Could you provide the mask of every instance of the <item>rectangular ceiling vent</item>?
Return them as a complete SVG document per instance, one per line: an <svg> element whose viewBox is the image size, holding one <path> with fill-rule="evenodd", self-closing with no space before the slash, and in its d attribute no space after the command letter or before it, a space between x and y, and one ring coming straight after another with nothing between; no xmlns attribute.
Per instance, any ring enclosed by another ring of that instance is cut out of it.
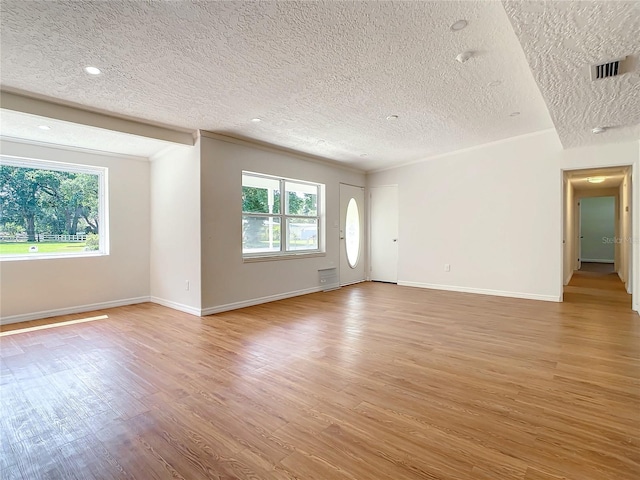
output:
<svg viewBox="0 0 640 480"><path fill-rule="evenodd" d="M618 76L625 72L623 70L623 63L626 58L624 58L590 66L591 78L592 81Z"/></svg>

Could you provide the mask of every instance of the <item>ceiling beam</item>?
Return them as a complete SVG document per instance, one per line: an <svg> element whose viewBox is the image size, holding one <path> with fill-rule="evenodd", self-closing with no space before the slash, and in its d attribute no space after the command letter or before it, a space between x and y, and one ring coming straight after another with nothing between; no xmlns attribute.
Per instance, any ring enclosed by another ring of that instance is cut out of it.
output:
<svg viewBox="0 0 640 480"><path fill-rule="evenodd" d="M127 119L82 109L1 90L0 95L0 108L59 120L114 131L181 144L193 146L195 142L195 132L174 129L150 124L139 121Z"/></svg>

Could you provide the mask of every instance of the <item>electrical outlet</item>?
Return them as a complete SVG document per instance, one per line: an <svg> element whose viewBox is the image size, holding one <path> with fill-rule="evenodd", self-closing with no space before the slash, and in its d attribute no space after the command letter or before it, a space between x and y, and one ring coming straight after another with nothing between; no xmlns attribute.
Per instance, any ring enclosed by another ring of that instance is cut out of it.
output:
<svg viewBox="0 0 640 480"><path fill-rule="evenodd" d="M189 280L186 280L185 283L185 290L188 291L190 290L190 284Z"/></svg>
<svg viewBox="0 0 640 480"><path fill-rule="evenodd" d="M450 264L445 264L444 267L444 271L446 272L450 272L451 268Z"/></svg>

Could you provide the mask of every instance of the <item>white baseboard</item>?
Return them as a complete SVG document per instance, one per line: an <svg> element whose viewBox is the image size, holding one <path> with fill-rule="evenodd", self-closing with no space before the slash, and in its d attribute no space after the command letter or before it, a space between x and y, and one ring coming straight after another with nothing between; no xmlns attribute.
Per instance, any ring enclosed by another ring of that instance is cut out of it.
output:
<svg viewBox="0 0 640 480"><path fill-rule="evenodd" d="M322 291L324 288L319 286L315 287L268 296L248 300L226 304L213 307L205 308L201 309L201 315L204 316L242 308L275 301Z"/></svg>
<svg viewBox="0 0 640 480"><path fill-rule="evenodd" d="M615 264L613 263L615 263L614 259L594 259L580 258L581 262L592 263Z"/></svg>
<svg viewBox="0 0 640 480"><path fill-rule="evenodd" d="M151 302L170 308L190 314L196 316L201 317L201 309L199 308L193 307L176 302L171 301L157 297L151 296L149 300Z"/></svg>
<svg viewBox="0 0 640 480"><path fill-rule="evenodd" d="M93 311L148 302L151 300L147 295L143 297L139 297L99 303L76 306L64 308L8 316L0 318L0 325L4 325L59 316Z"/></svg>
<svg viewBox="0 0 640 480"><path fill-rule="evenodd" d="M506 297L554 302L562 302L562 296L545 295L508 291L485 289L435 284L431 284L416 282L398 281L398 285L431 289L467 293Z"/></svg>

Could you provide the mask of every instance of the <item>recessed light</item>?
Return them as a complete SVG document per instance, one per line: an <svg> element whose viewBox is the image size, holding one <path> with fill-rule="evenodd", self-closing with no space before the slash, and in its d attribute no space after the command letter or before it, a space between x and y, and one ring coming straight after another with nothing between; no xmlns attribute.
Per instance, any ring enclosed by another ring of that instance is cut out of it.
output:
<svg viewBox="0 0 640 480"><path fill-rule="evenodd" d="M319 144L324 144L325 142L325 140L324 139L320 139L316 142Z"/></svg>
<svg viewBox="0 0 640 480"><path fill-rule="evenodd" d="M251 122L257 123L262 121L261 119L256 117L257 118L253 118L252 117Z"/></svg>
<svg viewBox="0 0 640 480"><path fill-rule="evenodd" d="M520 115L520 112L518 111L516 111L511 113L510 112L509 116L514 117Z"/></svg>
<svg viewBox="0 0 640 480"><path fill-rule="evenodd" d="M587 180L589 183L593 183L597 184L602 183L606 180L606 177L602 176L598 176L594 177L588 177Z"/></svg>
<svg viewBox="0 0 640 480"><path fill-rule="evenodd" d="M400 117L397 115L390 115L385 118L388 120L396 120Z"/></svg>
<svg viewBox="0 0 640 480"><path fill-rule="evenodd" d="M359 155L361 156L359 157L364 158L368 156L366 155L368 154L364 153Z"/></svg>
<svg viewBox="0 0 640 480"><path fill-rule="evenodd" d="M46 125L39 125L38 128L42 130L50 130L51 128L50 126Z"/></svg>
<svg viewBox="0 0 640 480"><path fill-rule="evenodd" d="M457 21L450 26L451 31L459 31L465 28L468 24L467 20L462 19Z"/></svg>
<svg viewBox="0 0 640 480"><path fill-rule="evenodd" d="M102 73L100 69L96 67L90 66L88 66L84 68L85 72L91 75L99 75Z"/></svg>
<svg viewBox="0 0 640 480"><path fill-rule="evenodd" d="M606 127L596 127L592 129L592 133L595 134L600 134L606 131Z"/></svg>
<svg viewBox="0 0 640 480"><path fill-rule="evenodd" d="M490 87L495 87L501 85L502 81L500 80L496 80L489 82L487 85Z"/></svg>

